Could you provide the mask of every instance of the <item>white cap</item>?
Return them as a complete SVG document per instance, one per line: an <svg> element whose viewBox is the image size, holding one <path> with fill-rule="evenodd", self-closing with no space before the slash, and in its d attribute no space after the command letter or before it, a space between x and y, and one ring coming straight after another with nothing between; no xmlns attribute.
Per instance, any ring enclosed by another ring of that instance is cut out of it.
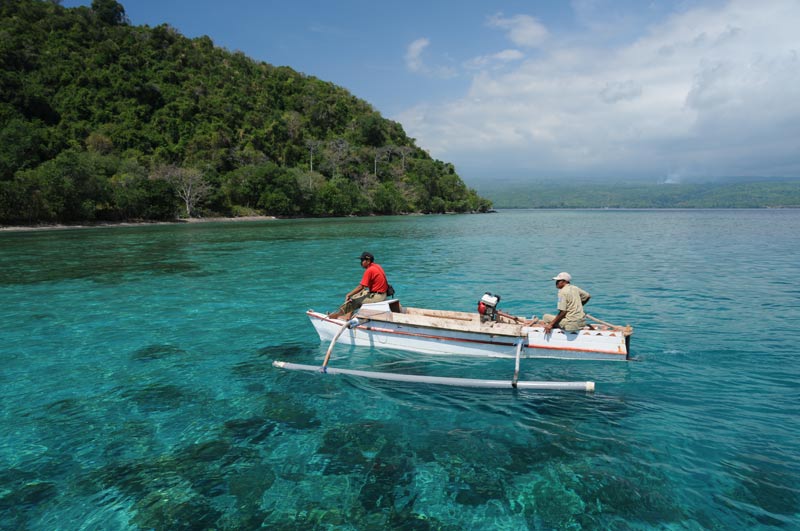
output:
<svg viewBox="0 0 800 531"><path fill-rule="evenodd" d="M556 276L551 279L554 280L564 280L570 282L571 280L571 276L569 273L565 272L561 272Z"/></svg>

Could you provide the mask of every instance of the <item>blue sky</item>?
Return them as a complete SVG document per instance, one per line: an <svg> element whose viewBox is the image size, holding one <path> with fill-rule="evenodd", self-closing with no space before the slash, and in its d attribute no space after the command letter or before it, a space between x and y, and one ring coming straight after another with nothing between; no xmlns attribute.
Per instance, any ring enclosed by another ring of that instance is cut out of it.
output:
<svg viewBox="0 0 800 531"><path fill-rule="evenodd" d="M528 0L327 1L281 0L121 0L132 25L169 24L188 37L209 36L217 45L275 65L284 65L342 86L373 105L383 116L400 122L408 134L435 158L453 163L466 183L527 179L537 181L640 178L656 183L731 176L800 176L800 3L796 0ZM90 5L90 0L63 0L63 6Z"/></svg>

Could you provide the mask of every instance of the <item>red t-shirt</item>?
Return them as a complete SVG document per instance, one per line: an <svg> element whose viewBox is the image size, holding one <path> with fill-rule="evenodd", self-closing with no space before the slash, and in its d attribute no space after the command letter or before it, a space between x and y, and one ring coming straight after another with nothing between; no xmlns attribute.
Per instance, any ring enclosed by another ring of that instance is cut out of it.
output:
<svg viewBox="0 0 800 531"><path fill-rule="evenodd" d="M385 293L388 288L388 283L383 268L377 264L373 263L367 267L364 273L360 284L368 288L370 292L374 292Z"/></svg>

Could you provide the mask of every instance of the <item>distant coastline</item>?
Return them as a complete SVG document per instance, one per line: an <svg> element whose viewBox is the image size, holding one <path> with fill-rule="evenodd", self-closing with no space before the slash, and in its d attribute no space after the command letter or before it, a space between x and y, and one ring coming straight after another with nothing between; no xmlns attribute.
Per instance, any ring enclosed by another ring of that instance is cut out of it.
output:
<svg viewBox="0 0 800 531"><path fill-rule="evenodd" d="M584 208L610 209L651 208L794 208L800 205L800 178L732 178L728 181L663 184L636 182L605 183L591 182L569 182L556 185L537 183L507 183L489 190L477 190L491 201L496 209L518 208L541 208L545 209Z"/></svg>

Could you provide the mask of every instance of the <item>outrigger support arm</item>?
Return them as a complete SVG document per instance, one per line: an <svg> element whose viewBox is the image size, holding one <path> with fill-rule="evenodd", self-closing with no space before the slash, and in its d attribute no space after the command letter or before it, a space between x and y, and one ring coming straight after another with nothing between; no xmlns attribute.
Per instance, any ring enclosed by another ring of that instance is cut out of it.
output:
<svg viewBox="0 0 800 531"><path fill-rule="evenodd" d="M359 321L356 317L345 322L341 327L331 342L328 348L322 365L319 370L322 372L327 372L327 366L332 352L336 342L344 331L345 330L359 325Z"/></svg>
<svg viewBox="0 0 800 531"><path fill-rule="evenodd" d="M521 352L524 340L524 337L520 337L517 343L515 365L515 370L512 382L512 387L516 388L518 383L518 379L520 367L520 360Z"/></svg>

